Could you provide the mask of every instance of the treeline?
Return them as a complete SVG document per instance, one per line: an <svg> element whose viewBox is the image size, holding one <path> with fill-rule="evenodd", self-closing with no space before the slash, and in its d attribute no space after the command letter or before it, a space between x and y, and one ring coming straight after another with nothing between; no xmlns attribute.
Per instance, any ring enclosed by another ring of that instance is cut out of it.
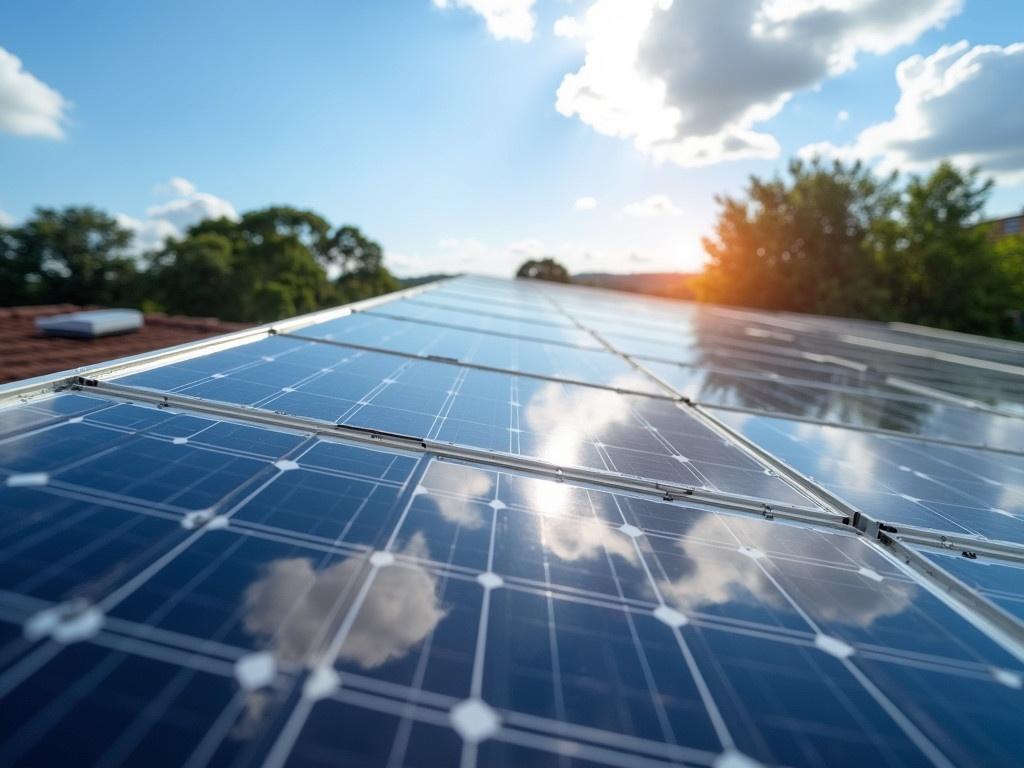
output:
<svg viewBox="0 0 1024 768"><path fill-rule="evenodd" d="M710 260L705 270L693 283L698 298L707 301L770 309L907 322L987 335L1019 335L1020 310L1024 309L1024 236L998 238L979 223L993 183L944 163L928 176L912 177L902 184L896 174L880 179L861 164L792 161L787 175L766 179L752 177L742 197L718 197L720 209L714 236L703 241Z"/></svg>
<svg viewBox="0 0 1024 768"><path fill-rule="evenodd" d="M397 290L398 283L385 267L382 247L352 226L335 227L314 212L286 207L272 207L247 213L238 220L221 219L201 221L180 238L169 238L161 248L141 255L133 253L133 232L102 211L89 207L40 208L21 225L0 229L0 305L66 303L123 307L247 322L269 321Z"/></svg>

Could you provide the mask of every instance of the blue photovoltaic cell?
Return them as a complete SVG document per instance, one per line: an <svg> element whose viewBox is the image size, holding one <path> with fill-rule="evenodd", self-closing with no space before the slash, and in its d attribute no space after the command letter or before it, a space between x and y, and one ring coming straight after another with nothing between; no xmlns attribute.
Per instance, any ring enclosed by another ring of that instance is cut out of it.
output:
<svg viewBox="0 0 1024 768"><path fill-rule="evenodd" d="M301 328L295 334L307 338L329 340L418 356L435 356L465 363L595 384L612 388L629 389L661 395L664 391L658 384L632 367L620 357L603 349L575 348L524 339L496 336L468 330L429 325L395 319L368 312Z"/></svg>
<svg viewBox="0 0 1024 768"><path fill-rule="evenodd" d="M718 506L542 478L492 463L513 454L593 470L612 483L620 473L810 508L810 500L674 401L279 336L118 378L118 397L132 398L132 386L218 402L234 419L113 399L98 389L40 397L0 410L0 765L146 766L524 766L807 766L999 766L1021 764L1024 670L1019 648L881 546L828 518L800 524ZM603 378L585 355L617 355L496 335L567 341L576 335L568 316L614 332L617 311L635 319L629 330L695 336L739 366L727 372L730 387L799 337L818 344L831 326L814 318L758 325L756 313L724 312L558 287L460 277L393 306L358 314L336 325L416 356L435 346L482 359L552 365L552 348L581 353L566 365ZM716 410L714 416L878 520L1016 542L1024 519L1024 465L1019 454L957 448L856 430ZM836 417L874 419L869 383L789 355L778 370L808 374L743 389L762 408L792 407L826 389ZM249 423L249 408L401 434L488 452L488 465ZM923 548L919 553L1012 615L1024 618L1020 564ZM946 403L918 428L959 430L973 423ZM1012 443L1015 421L972 424ZM904 406L922 398L884 394Z"/></svg>
<svg viewBox="0 0 1024 768"><path fill-rule="evenodd" d="M529 339L581 347L604 349L603 345L591 334L574 327L567 319L560 325L517 319L505 316L497 316L484 313L444 307L438 304L422 303L410 298L410 300L392 302L367 311L371 314L400 319L411 320L426 324L454 327L506 336L517 336Z"/></svg>
<svg viewBox="0 0 1024 768"><path fill-rule="evenodd" d="M187 383L184 376L193 370L191 360L120 379L121 383L245 405L300 416L537 458L562 466L573 465L806 506L810 501L669 401L455 366L277 337L208 356L194 371L194 379ZM215 364L223 354L223 369Z"/></svg>
<svg viewBox="0 0 1024 768"><path fill-rule="evenodd" d="M866 385L858 388L815 383L798 379L766 378L763 373L726 371L708 367L687 367L651 362L646 367L692 401L706 405L742 408L856 427L898 432L985 447L1013 450L1019 448L1024 422L1016 418L987 413L939 401Z"/></svg>
<svg viewBox="0 0 1024 768"><path fill-rule="evenodd" d="M402 764L418 764L421 744L436 744L435 765L462 761L464 725L451 714L461 702L480 700L503 727L481 751L498 765L566 743L573 753L707 763L731 742L758 761L820 765L922 763L920 745L888 711L873 688L915 674L922 653L929 657L928 685L992 679L992 669L1019 675L1020 664L872 546L851 535L803 528L438 460L427 466L417 457L139 406L111 403L89 415L5 440L3 456L20 455L0 494L7 517L0 583L0 619L22 616L30 635L6 641L14 676L24 679L4 698L3 753L9 762L49 760L54 744L84 741L98 713L109 739L81 747L89 761L149 764L163 739L176 741L166 758L252 759L277 748L281 734L270 723L296 722L288 763L385 764L398 752ZM44 642L34 654L25 644L48 629L38 617L75 599L101 612L103 622L70 645ZM211 487L200 472L182 490L168 487L152 445L181 451L176 467L213 466L214 456L246 461ZM284 691L318 690L303 670L327 660L346 685L326 688L309 707ZM931 739L939 739L953 716L942 701L906 715ZM968 747L979 765L1007 754L999 733L971 733ZM279 672L247 693L243 660L270 652ZM73 471L103 460L135 461L130 476L114 487L102 471ZM188 515L200 501L226 523L191 528ZM47 482L25 487L10 481L29 471L47 471ZM850 649L847 659L815 647L819 635ZM1015 707L1021 694L1001 686L994 700ZM343 715L362 728L330 729L330 718ZM181 708L205 713L201 722L172 715ZM41 435L50 436L49 456L36 447ZM94 455L80 450L87 428ZM198 451L206 461L184 461Z"/></svg>
<svg viewBox="0 0 1024 768"><path fill-rule="evenodd" d="M1019 543L1024 543L1024 456L919 442L872 433L724 411L715 411L715 415L766 450L864 512L883 521Z"/></svg>
<svg viewBox="0 0 1024 768"><path fill-rule="evenodd" d="M942 551L922 547L919 551L937 565L1011 614L1024 621L1024 563L1006 561L982 555L971 558L965 557L960 551Z"/></svg>

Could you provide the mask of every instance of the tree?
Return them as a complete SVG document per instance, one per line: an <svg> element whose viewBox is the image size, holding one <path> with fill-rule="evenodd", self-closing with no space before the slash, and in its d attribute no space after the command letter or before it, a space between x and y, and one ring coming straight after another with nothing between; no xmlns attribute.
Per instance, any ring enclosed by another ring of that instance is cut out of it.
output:
<svg viewBox="0 0 1024 768"><path fill-rule="evenodd" d="M186 314L213 315L227 320L269 321L368 297L397 289L398 284L383 265L383 249L354 227L345 226L333 231L325 219L314 212L279 206L245 213L238 221L222 219L204 221L192 227L184 238L169 240L163 249L151 258L151 287L156 302L167 311Z"/></svg>
<svg viewBox="0 0 1024 768"><path fill-rule="evenodd" d="M150 271L152 292L156 302L168 312L215 316L227 320L260 322L311 311L335 303L336 294L316 256L328 229L326 221L311 212L281 207L274 207L244 214L238 222L223 218L204 221L192 227L183 239L169 239L162 250L151 257Z"/></svg>
<svg viewBox="0 0 1024 768"><path fill-rule="evenodd" d="M720 211L714 236L703 241L710 260L703 275L695 281L695 291L702 300L782 310L862 316L875 314L886 299L880 276L878 250L885 241L886 227L898 202L894 177L879 179L859 163L849 165L836 161L828 164L818 158L811 162L791 161L787 178L778 176L769 180L751 177L744 198L718 197Z"/></svg>
<svg viewBox="0 0 1024 768"><path fill-rule="evenodd" d="M364 236L358 228L346 225L341 227L328 239L325 257L329 270L336 270L338 274L335 283L338 289L340 300L344 302L355 301L398 290L398 282L383 265L383 250L378 243Z"/></svg>
<svg viewBox="0 0 1024 768"><path fill-rule="evenodd" d="M40 208L20 226L0 230L0 302L6 304L62 303L116 305L133 305L140 299L136 263L129 253L133 235L105 213L90 207L69 207L62 210Z"/></svg>
<svg viewBox="0 0 1024 768"><path fill-rule="evenodd" d="M570 283L570 276L565 267L552 258L549 257L537 260L531 259L522 264L515 275L519 278L537 279L563 283Z"/></svg>
<svg viewBox="0 0 1024 768"><path fill-rule="evenodd" d="M1001 335L1024 335L1024 234L1001 238L995 242L993 248L998 267L1003 276L1002 285L1007 294L1001 320Z"/></svg>
<svg viewBox="0 0 1024 768"><path fill-rule="evenodd" d="M926 177L911 177L905 191L894 246L886 252L883 262L894 317L916 323L973 332L998 333L1002 324L1002 315L1013 303L1012 287L988 232L977 226L992 186L991 180L980 180L978 170L962 171L944 162Z"/></svg>
<svg viewBox="0 0 1024 768"><path fill-rule="evenodd" d="M153 256L147 276L150 284L148 299L156 306L174 313L196 316L238 317L241 313L240 305L235 304L240 295L233 281L234 258L231 240L223 234L212 232L203 232L179 240L169 239L162 250Z"/></svg>

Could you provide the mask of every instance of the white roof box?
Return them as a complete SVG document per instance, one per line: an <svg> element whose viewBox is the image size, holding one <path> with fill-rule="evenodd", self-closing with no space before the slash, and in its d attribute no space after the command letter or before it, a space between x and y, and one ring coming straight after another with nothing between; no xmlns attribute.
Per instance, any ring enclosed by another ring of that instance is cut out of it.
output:
<svg viewBox="0 0 1024 768"><path fill-rule="evenodd" d="M36 319L35 323L38 330L48 335L90 338L138 331L143 326L143 314L137 310L123 309L110 309L78 312Z"/></svg>

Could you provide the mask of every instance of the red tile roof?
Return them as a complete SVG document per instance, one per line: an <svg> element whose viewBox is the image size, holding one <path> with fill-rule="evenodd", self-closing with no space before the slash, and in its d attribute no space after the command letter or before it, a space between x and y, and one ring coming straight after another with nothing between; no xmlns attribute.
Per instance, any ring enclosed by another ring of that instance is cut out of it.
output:
<svg viewBox="0 0 1024 768"><path fill-rule="evenodd" d="M198 318L146 313L144 327L135 333L87 339L48 337L38 332L34 324L36 318L96 308L65 304L8 308L0 308L0 383L23 379L176 345L203 338L227 333L246 327L245 324L227 323L211 318Z"/></svg>

